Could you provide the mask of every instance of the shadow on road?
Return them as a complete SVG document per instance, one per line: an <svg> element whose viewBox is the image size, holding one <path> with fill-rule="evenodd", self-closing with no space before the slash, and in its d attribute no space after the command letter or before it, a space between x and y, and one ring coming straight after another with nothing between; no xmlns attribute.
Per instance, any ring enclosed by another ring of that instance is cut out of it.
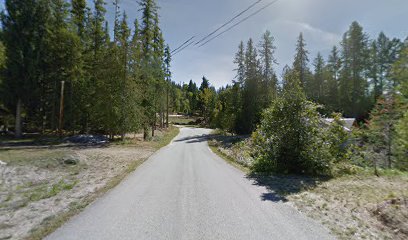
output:
<svg viewBox="0 0 408 240"><path fill-rule="evenodd" d="M191 143L206 142L217 137L217 135L211 134L202 134L204 135L199 135L187 137L175 140L174 142L180 142Z"/></svg>
<svg viewBox="0 0 408 240"><path fill-rule="evenodd" d="M287 195L296 194L314 188L322 182L327 181L329 178L314 177L295 175L267 175L251 173L246 176L247 179L252 181L254 185L265 187L268 190L259 197L264 201L281 202L287 202ZM184 142L189 144L192 143L205 142L214 140L223 145L223 148L230 148L233 144L242 141L249 136L224 136L217 134L202 134L204 135L199 135L187 137L175 140L174 142Z"/></svg>
<svg viewBox="0 0 408 240"><path fill-rule="evenodd" d="M284 202L288 201L287 196L309 190L314 188L321 183L328 180L328 178L315 178L306 176L286 175L274 175L248 174L247 178L254 181L254 185L266 187L269 192L261 194L261 198L263 201Z"/></svg>

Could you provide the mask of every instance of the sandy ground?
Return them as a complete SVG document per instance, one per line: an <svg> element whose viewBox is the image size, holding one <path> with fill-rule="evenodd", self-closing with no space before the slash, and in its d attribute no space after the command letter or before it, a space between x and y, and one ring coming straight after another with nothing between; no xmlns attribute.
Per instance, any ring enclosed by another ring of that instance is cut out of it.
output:
<svg viewBox="0 0 408 240"><path fill-rule="evenodd" d="M408 176L385 176L381 177L371 176L359 177L353 176L349 176L320 183L314 188L290 195L287 197L290 203L309 216L320 221L330 228L340 239L392 239L399 240L408 239Z"/></svg>
<svg viewBox="0 0 408 240"><path fill-rule="evenodd" d="M114 146L105 147L90 147L84 148L25 150L0 151L0 161L7 163L0 166L0 239L21 239L27 237L33 229L38 228L43 222L80 204L85 198L97 193L102 188L114 177L125 174L131 164L146 159L155 151L152 147L144 146ZM75 165L67 165L61 162L65 159L74 159L80 161Z"/></svg>

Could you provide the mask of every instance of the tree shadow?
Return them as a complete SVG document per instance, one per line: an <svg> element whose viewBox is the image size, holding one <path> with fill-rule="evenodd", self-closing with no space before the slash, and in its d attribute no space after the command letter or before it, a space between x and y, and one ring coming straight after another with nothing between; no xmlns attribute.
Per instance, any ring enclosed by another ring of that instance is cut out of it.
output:
<svg viewBox="0 0 408 240"><path fill-rule="evenodd" d="M300 175L271 175L255 173L251 173L246 176L247 179L252 181L253 185L265 187L268 192L262 193L260 197L262 201L281 202L288 202L287 196L309 190L314 188L323 182L330 179L327 177L315 177ZM202 134L204 135L191 136L178 139L174 142L196 143L214 140L224 148L230 148L231 146L248 138L250 136L228 136L217 134Z"/></svg>
<svg viewBox="0 0 408 240"><path fill-rule="evenodd" d="M181 138L174 141L175 142L195 143L202 142L206 142L212 139L218 135L212 134L202 134L204 135L199 135L187 137Z"/></svg>
<svg viewBox="0 0 408 240"><path fill-rule="evenodd" d="M2 136L0 139L0 150L19 150L42 149L53 149L76 148L80 149L87 148L103 148L108 146L110 142L95 142L81 143L77 143L66 141L66 139L62 138L57 135L52 135L44 136L37 134L25 134L24 138L18 139L11 136Z"/></svg>
<svg viewBox="0 0 408 240"><path fill-rule="evenodd" d="M247 175L248 179L253 181L254 185L265 187L269 192L261 194L261 198L263 201L282 202L288 202L287 196L300 193L304 191L310 190L316 187L323 182L330 179L327 177L314 177L298 175L272 175L258 174L252 173Z"/></svg>

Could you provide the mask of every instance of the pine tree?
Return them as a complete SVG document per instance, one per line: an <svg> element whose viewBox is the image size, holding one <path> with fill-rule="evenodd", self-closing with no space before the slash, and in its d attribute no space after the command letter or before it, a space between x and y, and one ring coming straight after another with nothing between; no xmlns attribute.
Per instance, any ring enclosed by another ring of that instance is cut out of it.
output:
<svg viewBox="0 0 408 240"><path fill-rule="evenodd" d="M408 170L408 107L408 66L408 46L406 42L405 45L400 52L399 57L392 66L391 71L391 76L394 80L401 95L405 104L404 106L406 109L402 112L403 116L398 122L396 128L397 135L396 136L396 143L397 159L396 166L401 169Z"/></svg>
<svg viewBox="0 0 408 240"><path fill-rule="evenodd" d="M370 79L372 83L373 87L373 98L375 102L382 94L383 92L383 85L379 68L379 60L377 43L376 41L372 41L369 50L369 57L368 76Z"/></svg>
<svg viewBox="0 0 408 240"><path fill-rule="evenodd" d="M199 110L199 104L198 100L199 90L196 84L196 83L191 80L190 79L187 89L187 97L190 107L189 115L190 114L192 115Z"/></svg>
<svg viewBox="0 0 408 240"><path fill-rule="evenodd" d="M141 8L142 16L141 34L142 54L142 68L141 83L143 100L142 105L144 109L144 134L145 140L148 136L147 130L148 132L149 124L152 128L152 134L153 136L157 120L156 117L158 112L161 116L160 122L162 126L165 104L164 97L165 75L163 69L164 40L159 25L158 8L156 2L153 0L142 0L139 4Z"/></svg>
<svg viewBox="0 0 408 240"><path fill-rule="evenodd" d="M340 96L341 107L344 111L345 115L351 117L361 117L367 112L371 104L369 96L368 83L366 76L368 67L367 65L368 53L368 48L367 37L362 28L357 22L353 22L348 31L344 34L342 42L342 59L343 65L341 73L339 92Z"/></svg>
<svg viewBox="0 0 408 240"><path fill-rule="evenodd" d="M109 60L104 57L107 57L108 45L110 37L107 33L108 30L105 19L105 15L106 11L105 6L106 4L104 0L94 0L94 10L89 20L89 29L90 39L87 51L86 61L87 69L87 73L89 76L84 85L85 103L86 108L84 109L85 113L82 114L82 131L88 132L90 130L100 129L101 120L99 114L102 114L104 110L108 110L108 109L91 107L91 103L94 103L97 98L96 94L102 93L96 91L97 87L103 86L104 82L111 76L105 72L110 69Z"/></svg>
<svg viewBox="0 0 408 240"><path fill-rule="evenodd" d="M171 77L172 75L170 67L171 67L171 54L170 47L168 44L165 49L164 58L164 71L166 79L166 128L170 127L169 126L169 110L170 106L169 105L170 97Z"/></svg>
<svg viewBox="0 0 408 240"><path fill-rule="evenodd" d="M199 89L200 90L198 98L199 100L199 104L201 111L201 115L203 116L205 124L209 125L212 121L211 116L212 118L212 113L215 108L216 94L215 89L213 89L210 85L209 81L205 76L204 78L203 76L201 85Z"/></svg>
<svg viewBox="0 0 408 240"><path fill-rule="evenodd" d="M40 91L39 76L37 70L40 66L41 57L44 53L44 48L46 31L49 12L44 1L24 0L5 0L5 6L6 12L3 12L1 18L2 22L3 38L6 49L5 78L4 77L3 87L8 95L5 98L6 105L11 109L16 109L15 128L15 137L22 137L21 115L24 107L28 112L29 116L33 116L39 109L39 97Z"/></svg>
<svg viewBox="0 0 408 240"><path fill-rule="evenodd" d="M374 153L380 154L380 160L375 160L376 164L383 159L387 159L382 165L393 169L395 161L395 149L396 127L397 122L403 117L403 113L406 109L406 108L398 95L394 92L389 92L378 99L375 107L370 114L370 118L367 124L368 129L366 132L368 141ZM374 160L377 157L373 156Z"/></svg>
<svg viewBox="0 0 408 240"><path fill-rule="evenodd" d="M277 78L272 65L277 64L276 58L275 60L274 53L276 48L274 45L274 38L271 34L270 31L266 31L263 35L260 44L259 42L261 68L262 74L262 90L261 94L262 106L260 107L264 108L268 107L273 98L277 96Z"/></svg>
<svg viewBox="0 0 408 240"><path fill-rule="evenodd" d="M121 29L120 16L120 1L118 0L114 0L113 3L113 4L115 7L114 25L114 41L117 42L119 41L119 37Z"/></svg>
<svg viewBox="0 0 408 240"><path fill-rule="evenodd" d="M241 123L238 130L239 133L251 133L255 129L256 125L259 121L261 112L260 99L260 90L261 86L260 81L261 76L260 72L259 63L257 56L257 51L253 44L253 40L249 39L246 49L245 58L245 79L244 86L242 94L242 109L240 119Z"/></svg>
<svg viewBox="0 0 408 240"><path fill-rule="evenodd" d="M303 89L305 87L310 76L310 71L308 67L309 60L308 56L309 52L306 49L306 45L305 41L303 37L303 33L300 33L297 42L295 59L293 65L293 69L299 73L300 81L300 85Z"/></svg>
<svg viewBox="0 0 408 240"><path fill-rule="evenodd" d="M237 72L235 83L236 81L242 88L244 85L246 68L245 70L245 49L243 41L241 41L238 48L238 51L235 56L234 62L237 66L238 67L234 70Z"/></svg>
<svg viewBox="0 0 408 240"><path fill-rule="evenodd" d="M199 88L199 89L201 92L210 87L210 84L208 79L204 76L203 76L201 84Z"/></svg>
<svg viewBox="0 0 408 240"><path fill-rule="evenodd" d="M122 140L124 140L125 134L133 129L133 124L132 117L136 116L132 113L134 109L132 106L136 103L128 102L133 94L132 88L128 88L129 84L128 74L129 44L129 39L131 33L127 23L127 16L124 11L122 20L120 24L119 31L117 38L119 50L119 57L121 65L120 84L121 91L120 95L121 103L121 114L120 121L122 125L120 132L121 134Z"/></svg>
<svg viewBox="0 0 408 240"><path fill-rule="evenodd" d="M321 104L323 104L325 99L326 94L327 84L325 80L325 64L324 60L322 56L319 52L314 60L313 65L315 69L314 70L314 74L312 79L310 79L305 88L306 92L310 99Z"/></svg>
<svg viewBox="0 0 408 240"><path fill-rule="evenodd" d="M159 18L157 10L154 16L154 29L153 33L154 39L153 43L154 43L153 47L154 65L154 75L155 85L154 104L156 113L159 113L160 119L159 123L161 128L163 127L163 119L165 108L165 100L164 96L165 92L165 84L164 61L164 41L163 36L161 30L159 26ZM154 122L152 128L152 136L154 136L154 131L156 127L157 119L155 114Z"/></svg>
<svg viewBox="0 0 408 240"><path fill-rule="evenodd" d="M80 39L82 39L84 34L85 34L85 30L86 12L86 0L72 0L71 3L72 7L71 11L72 21L76 29L76 31Z"/></svg>
<svg viewBox="0 0 408 240"><path fill-rule="evenodd" d="M46 67L43 71L43 85L44 89L41 95L43 102L44 117L43 120L43 128L49 120L51 129L55 129L57 125L57 121L60 109L59 103L60 97L60 87L64 81L66 88L64 95L66 100L63 109L64 115L67 120L68 125L71 130L75 126L71 125L74 119L73 112L74 105L72 95L74 82L79 80L81 69L81 47L80 40L77 34L72 32L68 23L69 11L69 4L62 0L51 0L51 16L49 25L50 27L47 44L46 56L44 56L44 63ZM48 108L47 103L52 105ZM50 111L47 114L47 109Z"/></svg>
<svg viewBox="0 0 408 240"><path fill-rule="evenodd" d="M241 126L242 122L241 121L243 118L242 109L243 105L242 98L243 91L245 84L245 75L246 71L245 67L245 49L243 41L241 41L238 47L238 51L235 55L235 57L233 63L236 64L237 68L235 69L236 73L235 80L233 80L233 95L234 103L236 107L234 127L233 132L238 133L238 132L242 132Z"/></svg>
<svg viewBox="0 0 408 240"><path fill-rule="evenodd" d="M327 99L326 103L331 110L334 111L338 111L339 109L339 84L340 72L342 64L340 58L340 54L336 46L334 46L328 59L327 68L328 74L329 72L328 79L328 94L329 98Z"/></svg>

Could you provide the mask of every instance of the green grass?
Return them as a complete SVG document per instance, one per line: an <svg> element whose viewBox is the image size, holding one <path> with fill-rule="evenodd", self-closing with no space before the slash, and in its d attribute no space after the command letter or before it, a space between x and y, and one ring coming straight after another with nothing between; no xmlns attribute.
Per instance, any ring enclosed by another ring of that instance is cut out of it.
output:
<svg viewBox="0 0 408 240"><path fill-rule="evenodd" d="M159 149L167 145L179 134L180 130L179 128L174 126L170 126L162 136L155 138L154 139L154 145L155 149Z"/></svg>
<svg viewBox="0 0 408 240"><path fill-rule="evenodd" d="M31 201L37 201L55 196L61 192L63 191L70 190L79 182L77 181L69 182L63 181L65 180L60 180L60 181L50 186L47 184L42 185L32 188L31 191L25 194L27 198Z"/></svg>
<svg viewBox="0 0 408 240"><path fill-rule="evenodd" d="M169 117L169 122L173 124L180 125L195 125L196 119L191 117L185 116L181 116L183 117Z"/></svg>
<svg viewBox="0 0 408 240"><path fill-rule="evenodd" d="M46 168L55 167L61 164L57 161L73 152L72 150L66 149L19 149L17 150L0 150L0 160L1 160L11 165L24 166L30 165L42 168Z"/></svg>
<svg viewBox="0 0 408 240"><path fill-rule="evenodd" d="M208 144L211 150L217 155L231 165L237 168L245 173L250 173L250 168L241 164L233 159L232 157L228 156L219 150L217 145L215 145L212 141L208 141Z"/></svg>

